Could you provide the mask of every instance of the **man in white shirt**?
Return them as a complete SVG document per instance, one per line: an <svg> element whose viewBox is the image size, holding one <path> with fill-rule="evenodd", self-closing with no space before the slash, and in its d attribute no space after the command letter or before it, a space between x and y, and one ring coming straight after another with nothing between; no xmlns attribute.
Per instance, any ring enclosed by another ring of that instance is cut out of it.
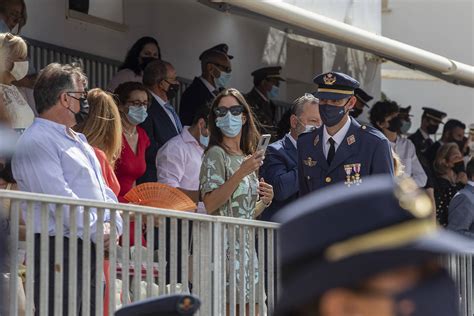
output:
<svg viewBox="0 0 474 316"><path fill-rule="evenodd" d="M156 159L157 175L157 181L180 189L193 199L194 202L198 203L198 212L202 213L206 213L203 203L199 201L199 175L201 167L204 150L208 145L209 139L209 132L207 126L207 120L209 113L209 106L203 106L196 114L192 126L185 126L180 134L171 139L158 151Z"/></svg>
<svg viewBox="0 0 474 316"><path fill-rule="evenodd" d="M75 133L71 128L85 119L88 113L87 94L85 90L87 79L81 70L74 66L54 63L49 65L41 71L35 86L34 95L39 116L20 138L12 162L12 171L20 190L24 191L62 196L79 199L87 199L108 202L116 202L117 200L113 192L105 184L99 163L92 148L82 134ZM91 278L95 281L95 245L98 216L96 209L88 209L76 208L78 242L77 246L78 254L78 262L69 262L69 238L70 231L69 222L70 208L63 208L64 238L63 295L63 312L67 315L68 301L68 282L78 283L76 301L79 312L82 296L82 243L84 227L84 213L89 214L89 218L92 243L91 250ZM35 306L39 312L40 259L41 255L39 244L40 240L41 222L40 210L38 206L35 211ZM54 302L54 278L55 272L54 255L49 255L49 311L53 312ZM48 226L50 254L54 254L55 244L55 209L51 208L49 212ZM114 241L110 241L110 211L106 210L104 216L104 236L105 246ZM68 267L75 265L78 273L78 280L68 280ZM122 219L116 212L117 237L122 233ZM91 295L91 305L93 305L95 296ZM90 293L94 292L93 285Z"/></svg>

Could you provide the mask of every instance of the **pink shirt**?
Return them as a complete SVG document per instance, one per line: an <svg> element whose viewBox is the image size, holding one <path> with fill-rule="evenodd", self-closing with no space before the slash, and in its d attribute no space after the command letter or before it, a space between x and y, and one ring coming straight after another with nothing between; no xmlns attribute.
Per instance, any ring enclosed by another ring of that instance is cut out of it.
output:
<svg viewBox="0 0 474 316"><path fill-rule="evenodd" d="M204 149L199 143L189 132L189 126L185 126L182 133L172 138L158 151L156 159L157 173L157 178L158 182L169 185L173 187L178 187L186 190L195 191L199 191L199 177ZM198 212L206 213L203 203L198 203Z"/></svg>

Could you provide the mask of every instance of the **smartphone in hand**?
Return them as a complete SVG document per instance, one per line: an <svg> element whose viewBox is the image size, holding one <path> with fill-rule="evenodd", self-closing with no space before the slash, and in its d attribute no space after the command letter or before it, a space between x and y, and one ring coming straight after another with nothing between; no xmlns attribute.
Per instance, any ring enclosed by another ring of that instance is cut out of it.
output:
<svg viewBox="0 0 474 316"><path fill-rule="evenodd" d="M263 134L259 140L258 146L257 147L257 151L263 150L262 151L265 153L266 150L271 138L271 135L269 134Z"/></svg>

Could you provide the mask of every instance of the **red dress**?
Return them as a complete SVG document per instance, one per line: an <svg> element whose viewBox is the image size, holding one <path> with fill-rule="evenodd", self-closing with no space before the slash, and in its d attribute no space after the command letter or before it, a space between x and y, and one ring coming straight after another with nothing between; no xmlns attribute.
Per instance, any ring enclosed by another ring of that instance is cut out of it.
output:
<svg viewBox="0 0 474 316"><path fill-rule="evenodd" d="M115 173L120 184L120 192L118 196L119 203L129 203L123 197L133 186L136 180L144 174L146 169L145 153L147 148L150 146L150 141L145 131L141 127L136 127L138 135L137 150L135 154L128 143L124 135L122 135L123 146L121 154L115 165ZM130 222L130 246L134 245L134 222ZM146 247L146 241L142 236L142 245Z"/></svg>
<svg viewBox="0 0 474 316"><path fill-rule="evenodd" d="M103 177L108 187L113 191L116 196L118 196L120 191L120 185L112 167L108 161L106 156L104 152L98 148L94 147L93 148L95 153L97 157L100 164Z"/></svg>

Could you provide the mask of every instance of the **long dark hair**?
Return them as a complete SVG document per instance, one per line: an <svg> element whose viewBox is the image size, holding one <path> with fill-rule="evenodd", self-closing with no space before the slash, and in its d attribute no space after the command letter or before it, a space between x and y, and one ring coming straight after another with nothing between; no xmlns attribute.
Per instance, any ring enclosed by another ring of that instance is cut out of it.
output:
<svg viewBox="0 0 474 316"><path fill-rule="evenodd" d="M119 67L119 70L128 69L132 70L136 75L140 75L142 71L140 67L139 60L138 62L139 55L145 45L151 43L156 45L158 49L158 58L161 59L161 50L157 40L151 37L142 37L134 43L134 44L127 53L124 63Z"/></svg>
<svg viewBox="0 0 474 316"><path fill-rule="evenodd" d="M217 108L222 98L229 96L235 97L239 104L243 105L244 109L243 113L246 117L246 122L242 127L240 144L240 148L246 156L254 153L256 149L260 135L256 126L253 112L243 96L237 89L229 88L222 91L214 100L211 107L209 115L208 126L210 134L209 146L207 147L206 151L213 146L219 146L228 152L228 149L222 143L223 139L223 135L220 129L216 125L216 121L217 117L213 109Z"/></svg>

